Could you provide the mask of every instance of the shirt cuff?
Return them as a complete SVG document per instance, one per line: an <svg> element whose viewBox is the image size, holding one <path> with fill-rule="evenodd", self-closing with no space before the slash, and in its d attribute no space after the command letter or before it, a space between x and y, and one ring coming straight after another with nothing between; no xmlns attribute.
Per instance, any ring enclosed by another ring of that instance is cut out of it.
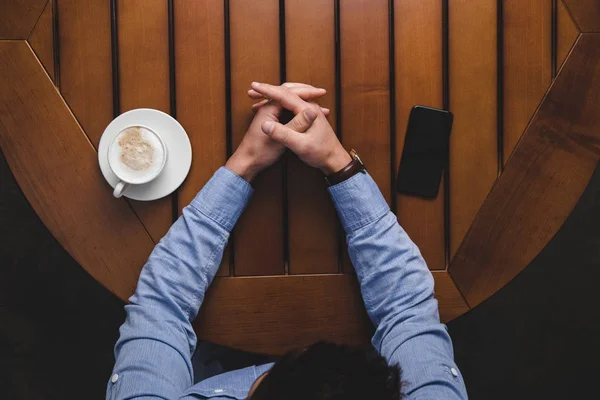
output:
<svg viewBox="0 0 600 400"><path fill-rule="evenodd" d="M191 205L203 214L214 221L230 232L245 208L253 192L254 191L249 183L226 167L220 167L192 201Z"/></svg>
<svg viewBox="0 0 600 400"><path fill-rule="evenodd" d="M345 229L348 234L365 226L383 217L390 209L377 185L370 175L365 170L336 185L329 187L329 191L332 197L339 216Z"/></svg>

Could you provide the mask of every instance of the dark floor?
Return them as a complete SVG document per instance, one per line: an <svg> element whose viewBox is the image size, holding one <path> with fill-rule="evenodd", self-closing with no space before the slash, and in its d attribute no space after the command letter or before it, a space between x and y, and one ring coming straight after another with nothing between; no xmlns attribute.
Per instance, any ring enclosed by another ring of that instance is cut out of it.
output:
<svg viewBox="0 0 600 400"><path fill-rule="evenodd" d="M596 398L596 381L600 368L600 325L597 296L597 284L600 278L600 168L573 214L552 242L524 272L497 294L476 309L451 323L449 327L454 341L457 361L463 372L471 399L553 399ZM47 231L21 193L4 160L0 157L0 356L0 399L102 399L113 361L112 348L124 316L123 303L114 297L78 266Z"/></svg>

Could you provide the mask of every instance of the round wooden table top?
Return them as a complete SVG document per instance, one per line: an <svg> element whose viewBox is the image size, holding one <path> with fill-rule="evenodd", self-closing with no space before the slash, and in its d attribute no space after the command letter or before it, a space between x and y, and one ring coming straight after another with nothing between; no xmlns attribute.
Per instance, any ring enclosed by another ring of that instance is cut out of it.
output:
<svg viewBox="0 0 600 400"><path fill-rule="evenodd" d="M356 148L402 225L419 246L434 276L442 321L452 320L489 297L525 268L556 233L580 197L600 157L600 116L594 109L600 101L600 34L600 0L531 1L351 0L176 1L171 0L25 0L0 4L0 146L18 183L44 224L87 272L124 301L133 293L140 270L152 249L185 207L241 140L253 114L246 93L251 81L271 82L300 81L328 89L321 103L332 110L329 120L347 148ZM195 323L200 338L255 351L276 352L322 339L353 343L367 343L371 331L336 216L321 175L289 154L255 181L255 195L234 231L218 273ZM193 148L193 165L185 182L174 194L151 203L114 198L98 167L96 150L103 130L119 113L141 107L158 109L173 115L187 131ZM449 164L437 200L425 200L396 194L394 183L410 109L415 103L451 110L454 115Z"/></svg>

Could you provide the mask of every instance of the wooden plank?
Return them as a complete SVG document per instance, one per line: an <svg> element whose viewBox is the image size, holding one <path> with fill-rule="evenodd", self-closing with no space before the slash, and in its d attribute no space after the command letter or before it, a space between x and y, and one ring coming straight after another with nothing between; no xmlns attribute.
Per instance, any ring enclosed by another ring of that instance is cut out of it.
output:
<svg viewBox="0 0 600 400"><path fill-rule="evenodd" d="M497 122L497 32L497 0L484 0L478 1L458 0L449 3L449 62L450 108L454 115L453 131L450 140L450 256L454 255L479 209L497 177L498 169Z"/></svg>
<svg viewBox="0 0 600 400"><path fill-rule="evenodd" d="M97 148L101 136L105 128L113 118L110 11L106 1L102 0L91 0L83 2L78 0L61 0L57 3L59 23L59 44L61 93L85 131L93 145Z"/></svg>
<svg viewBox="0 0 600 400"><path fill-rule="evenodd" d="M9 1L0 1L0 39L26 39L35 25L45 7L48 0L11 0Z"/></svg>
<svg viewBox="0 0 600 400"><path fill-rule="evenodd" d="M596 0L563 0L567 6L577 25L581 32L600 32L600 1Z"/></svg>
<svg viewBox="0 0 600 400"><path fill-rule="evenodd" d="M305 165L295 156L290 154L287 168L288 190L289 273L294 274L323 273L334 273L338 271L338 261L339 227L334 207L329 195L321 172ZM336 125L335 106L335 43L334 0L289 0L285 2L286 30L286 56L287 80L293 82L305 82L317 87L324 87L328 92L326 97L318 100L319 104L332 110L328 119L334 130ZM304 11L310 9L310 14Z"/></svg>
<svg viewBox="0 0 600 400"><path fill-rule="evenodd" d="M351 0L340 2L341 94L342 142L347 149L354 148L358 151L368 170L377 183L389 204L391 195L390 180L390 116L389 104L390 100L389 77L388 3L384 0Z"/></svg>
<svg viewBox="0 0 600 400"><path fill-rule="evenodd" d="M199 339L258 353L281 354L292 348L302 348L320 340L329 340L338 343L368 346L374 329L367 316L355 277L347 274L337 275L317 275L294 275L271 277L216 278L209 290L194 326ZM469 310L446 271L433 272L436 287L435 292L440 305L440 315L443 322L447 322Z"/></svg>
<svg viewBox="0 0 600 400"><path fill-rule="evenodd" d="M118 297L125 301L133 292L139 273L153 246L144 229L125 201L114 199L108 190L97 163L97 154L65 103L26 42L2 41L0 47L0 146L13 173L28 200L45 225L59 242L83 268Z"/></svg>
<svg viewBox="0 0 600 400"><path fill-rule="evenodd" d="M49 0L28 39L29 44L33 49L52 80L54 81L54 48L53 25L52 0Z"/></svg>
<svg viewBox="0 0 600 400"><path fill-rule="evenodd" d="M178 191L179 210L187 206L218 168L225 163L227 154L225 95L224 8L222 0L212 0L201 2L188 0L174 3L176 87L177 115L178 120L186 130L190 139L194 156L189 175ZM229 275L229 251L225 250L219 275Z"/></svg>
<svg viewBox="0 0 600 400"><path fill-rule="evenodd" d="M395 46L396 142L396 169L400 162L409 115L413 106L418 104L442 108L442 0L432 0L413 1L408 0L395 0ZM442 181L438 196L434 201L398 194L396 211L400 223L420 249L430 269L442 269L446 268L445 253L444 212L444 184Z"/></svg>
<svg viewBox="0 0 600 400"><path fill-rule="evenodd" d="M271 354L281 354L292 348L301 348L320 340L329 340L339 343L368 345L372 329L364 308L357 283L351 275L322 275L291 275L272 277L216 278L208 291L199 315L194 324L199 339L249 351Z"/></svg>
<svg viewBox="0 0 600 400"><path fill-rule="evenodd" d="M169 113L170 96L169 91L168 32L167 2L162 0L119 0L117 9L118 25L118 45L121 113L138 108L153 108ZM168 196L162 199L149 202L129 200L154 241L158 242L166 233L171 225L173 216L172 205L172 198Z"/></svg>
<svg viewBox="0 0 600 400"><path fill-rule="evenodd" d="M254 101L247 97L247 91L252 80L278 84L280 80L279 2L275 0L252 2L241 0L231 0L230 5L231 66L232 136L233 149L237 148L243 137L254 115L250 108ZM234 232L235 275L260 275L283 274L285 270L284 262L283 199L282 187L283 170L281 161L260 174L252 184L255 189L253 198L238 223ZM257 40L260 40L260 51L257 51Z"/></svg>
<svg viewBox="0 0 600 400"><path fill-rule="evenodd" d="M519 140L552 80L551 71L551 35L552 31L551 20L551 2L547 0L533 0L529 1L513 0L506 0L503 7L504 35L504 124L504 163L506 163Z"/></svg>
<svg viewBox="0 0 600 400"><path fill-rule="evenodd" d="M575 43L579 35L579 31L572 19L566 7L562 1L558 0L557 3L557 66L560 67L564 62L568 54Z"/></svg>
<svg viewBox="0 0 600 400"><path fill-rule="evenodd" d="M600 158L600 114L596 112L600 99L600 35L582 35L516 149L505 170L492 190L481 209L449 269L454 280L470 306L474 307L502 287L530 263L546 245L562 225L582 194Z"/></svg>
<svg viewBox="0 0 600 400"><path fill-rule="evenodd" d="M447 271L432 271L435 282L435 296L438 301L441 322L446 323L458 317L468 311L469 307Z"/></svg>

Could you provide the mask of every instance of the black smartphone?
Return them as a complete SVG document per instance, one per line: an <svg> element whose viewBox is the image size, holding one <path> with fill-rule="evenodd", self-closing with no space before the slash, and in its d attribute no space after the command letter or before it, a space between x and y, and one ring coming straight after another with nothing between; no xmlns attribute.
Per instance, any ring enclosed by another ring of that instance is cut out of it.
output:
<svg viewBox="0 0 600 400"><path fill-rule="evenodd" d="M449 140L453 119L452 113L448 111L417 105L411 111L404 143L404 147L397 178L397 189L398 193L428 198L433 198L437 197L443 172L448 161L449 145Z"/></svg>

